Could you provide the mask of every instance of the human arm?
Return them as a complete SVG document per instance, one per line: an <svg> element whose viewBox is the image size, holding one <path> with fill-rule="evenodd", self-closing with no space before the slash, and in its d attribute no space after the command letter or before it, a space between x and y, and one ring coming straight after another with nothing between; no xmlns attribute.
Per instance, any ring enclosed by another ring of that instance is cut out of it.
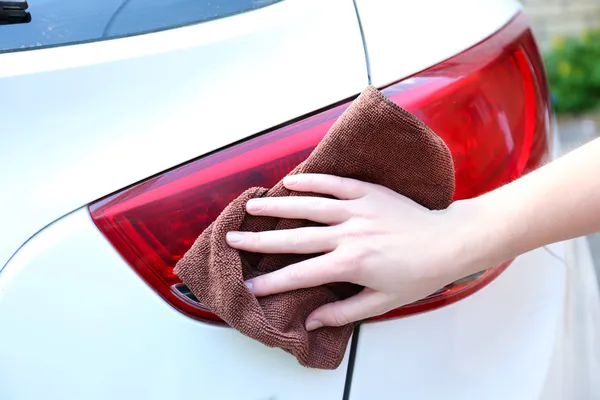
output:
<svg viewBox="0 0 600 400"><path fill-rule="evenodd" d="M257 215L314 220L327 226L258 233L231 233L227 242L234 248L261 253L325 253L320 256L253 279L249 284L256 295L260 296L333 282L350 282L365 286L365 290L352 298L323 306L307 318L307 330L315 329L323 325L335 326L371 317L427 296L449 283L543 245L591 233L600 229L600 140L596 140L511 183L477 198L455 202L446 210L430 211L386 188L359 181L324 175L304 175L286 178L285 185L293 191L329 194L337 199L305 196L255 199L247 204L248 213Z"/></svg>

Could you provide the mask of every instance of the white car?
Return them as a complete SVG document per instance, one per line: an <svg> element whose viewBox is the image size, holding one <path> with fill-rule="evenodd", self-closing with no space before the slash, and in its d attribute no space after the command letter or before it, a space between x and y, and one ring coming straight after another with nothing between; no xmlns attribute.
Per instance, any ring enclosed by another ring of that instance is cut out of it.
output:
<svg viewBox="0 0 600 400"><path fill-rule="evenodd" d="M0 3L0 98L0 400L46 399L348 399L600 399L600 302L589 251L584 239L554 244L460 281L426 299L359 325L340 368L332 371L306 369L281 349L268 348L225 326L201 307L171 269L199 234L231 199L252 185L272 185L305 157L351 100L370 83L423 120L447 142L455 158L458 198L477 196L539 166L557 152L544 68L528 23L517 0L234 0L30 0L28 9L18 1Z"/></svg>

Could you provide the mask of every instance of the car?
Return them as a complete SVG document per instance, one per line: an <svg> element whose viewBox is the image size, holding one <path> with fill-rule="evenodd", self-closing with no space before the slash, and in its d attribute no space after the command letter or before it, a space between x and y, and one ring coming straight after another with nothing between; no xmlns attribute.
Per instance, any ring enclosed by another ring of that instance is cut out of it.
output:
<svg viewBox="0 0 600 400"><path fill-rule="evenodd" d="M424 121L449 144L456 168L456 200L477 196L528 173L560 153L542 58L521 3L511 0L451 0L391 1L377 0L53 0L0 2L0 124L0 398L8 400L43 399L158 399L193 398L267 400L272 399L598 399L600 303L594 268L585 238L545 246L457 282L424 299L358 325L340 367L334 370L307 369L282 350L264 346L224 325L200 303L172 271L177 261L227 204L249 186L271 186L306 157L345 108L368 84L379 88L386 96Z"/></svg>

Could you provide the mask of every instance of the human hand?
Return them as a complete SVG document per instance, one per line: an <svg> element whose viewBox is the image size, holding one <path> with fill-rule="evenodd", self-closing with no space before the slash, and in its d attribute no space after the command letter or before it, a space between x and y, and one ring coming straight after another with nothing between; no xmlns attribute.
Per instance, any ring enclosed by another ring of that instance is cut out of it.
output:
<svg viewBox="0 0 600 400"><path fill-rule="evenodd" d="M336 282L349 282L364 286L364 290L351 298L322 306L308 316L305 328L312 330L325 326L339 326L378 315L425 297L452 282L481 269L480 245L469 237L473 231L466 222L474 219L470 209L458 201L445 211L431 211L383 186L327 175L308 174L287 177L284 181L285 186L292 191L331 195L336 199L304 196L252 199L247 204L247 210L251 215L310 220L326 226L254 233L246 232L230 232L227 236L228 244L235 249L268 254L325 254L255 278L246 283L257 297Z"/></svg>

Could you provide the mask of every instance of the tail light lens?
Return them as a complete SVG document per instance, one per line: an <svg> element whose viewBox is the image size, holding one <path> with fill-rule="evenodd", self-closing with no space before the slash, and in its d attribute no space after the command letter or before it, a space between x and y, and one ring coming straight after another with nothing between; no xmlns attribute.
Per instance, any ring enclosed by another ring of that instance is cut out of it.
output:
<svg viewBox="0 0 600 400"><path fill-rule="evenodd" d="M543 161L548 149L549 114L546 82L541 59L525 18L519 15L499 32L483 42L453 58L384 89L384 93L395 102L418 116L446 141L454 157L456 173L456 199L474 197L508 182L539 166ZM173 268L201 232L213 221L229 202L251 186L272 186L308 156L348 104L343 104L194 161L91 204L90 212L97 226L124 258L153 289L175 308L194 318L219 321L217 317L199 303L173 272ZM385 314L377 319L406 315L432 309L454 302L485 286L509 265L503 264L456 282L424 299Z"/></svg>

